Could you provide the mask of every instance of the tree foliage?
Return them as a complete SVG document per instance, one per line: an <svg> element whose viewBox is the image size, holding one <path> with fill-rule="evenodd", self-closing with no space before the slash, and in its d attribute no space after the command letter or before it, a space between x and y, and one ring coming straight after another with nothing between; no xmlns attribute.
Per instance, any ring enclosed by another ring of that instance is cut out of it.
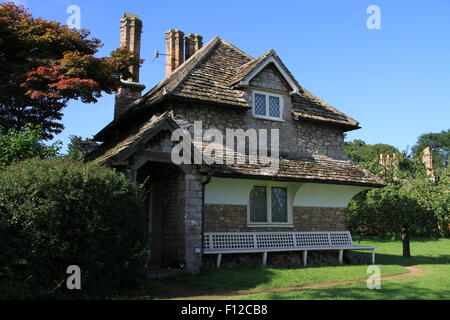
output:
<svg viewBox="0 0 450 320"><path fill-rule="evenodd" d="M70 136L70 142L68 146L68 149L67 156L72 159L81 161L84 160L86 156L96 148L97 148L99 144L95 141L92 139L87 138L85 139L79 136L72 136L74 135Z"/></svg>
<svg viewBox="0 0 450 320"><path fill-rule="evenodd" d="M444 237L450 235L450 178L449 165L442 167L436 180L432 180L427 176L425 168L421 158L421 153L416 153L426 147L424 136L429 137L429 135L422 135L411 154L400 152L392 146L382 144L370 145L360 140L354 140L345 144L345 153L355 162L384 179L386 186L380 189L372 189L358 195L351 201L347 210L347 216L350 230L355 234L366 235L374 235L391 238L402 236L405 256L409 256L409 235L424 236L440 236ZM384 169L379 163L379 154L392 156L395 152L399 163L391 162ZM445 155L444 140L440 135L439 146L438 154ZM435 137L433 133L430 137Z"/></svg>
<svg viewBox="0 0 450 320"><path fill-rule="evenodd" d="M62 131L63 126L61 122L62 114L61 110L65 107L70 99L78 99L86 103L96 102L103 93L113 93L119 86L121 77L130 78L129 67L134 64L139 63L125 47L114 50L109 57L94 57L102 45L99 39L89 37L88 30L78 30L72 29L60 23L32 17L23 6L18 6L11 2L0 3L0 125L7 129L14 129L21 130L29 124L42 126L44 138L49 138Z"/></svg>
<svg viewBox="0 0 450 320"><path fill-rule="evenodd" d="M449 165L450 161L450 129L444 130L439 133L429 133L423 134L419 137L417 142L412 148L412 156L415 158L420 160L423 154L423 150L427 147L431 147L433 158L433 163L434 167L438 170L445 169Z"/></svg>

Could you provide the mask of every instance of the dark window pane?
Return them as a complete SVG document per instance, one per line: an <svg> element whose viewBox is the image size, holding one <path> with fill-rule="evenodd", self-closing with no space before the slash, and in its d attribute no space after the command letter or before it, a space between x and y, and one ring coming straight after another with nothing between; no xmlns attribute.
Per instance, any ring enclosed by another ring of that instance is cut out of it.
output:
<svg viewBox="0 0 450 320"><path fill-rule="evenodd" d="M254 187L250 194L250 222L267 222L267 194L266 187Z"/></svg>
<svg viewBox="0 0 450 320"><path fill-rule="evenodd" d="M257 115L261 115L265 116L266 114L266 96L264 95L259 94L255 94L255 114Z"/></svg>
<svg viewBox="0 0 450 320"><path fill-rule="evenodd" d="M288 222L287 209L287 188L272 187L272 222Z"/></svg>

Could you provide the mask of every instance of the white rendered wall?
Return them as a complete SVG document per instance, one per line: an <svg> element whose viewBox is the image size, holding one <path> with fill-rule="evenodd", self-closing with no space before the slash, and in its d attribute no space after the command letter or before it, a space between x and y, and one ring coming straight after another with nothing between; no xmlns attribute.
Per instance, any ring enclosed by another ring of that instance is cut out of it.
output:
<svg viewBox="0 0 450 320"><path fill-rule="evenodd" d="M303 207L326 207L345 208L353 197L360 192L370 188L366 187L342 185L328 184L304 183L295 195L294 202L294 206Z"/></svg>
<svg viewBox="0 0 450 320"><path fill-rule="evenodd" d="M263 185L267 184L287 187L293 201L293 206L300 207L346 207L351 199L358 193L369 188L365 187L328 184L305 183L285 182L279 182L243 179L219 178L213 177L210 183L206 185L205 194L205 204L247 205L249 201L249 194L254 185Z"/></svg>

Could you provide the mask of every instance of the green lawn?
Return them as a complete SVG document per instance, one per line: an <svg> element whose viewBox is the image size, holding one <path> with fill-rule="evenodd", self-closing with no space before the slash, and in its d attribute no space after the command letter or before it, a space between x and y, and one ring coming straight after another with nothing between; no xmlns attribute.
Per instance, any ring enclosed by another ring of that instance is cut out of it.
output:
<svg viewBox="0 0 450 320"><path fill-rule="evenodd" d="M233 297L236 299L282 299L286 300L295 299L404 299L450 299L450 239L441 239L437 240L413 240L411 246L413 258L405 258L401 256L401 242L385 241L361 241L361 244L368 244L377 246L377 262L381 267L382 275L387 275L385 271L387 267L402 265L406 266L416 265L425 269L427 273L415 277L400 279L382 281L380 290L368 290L365 283L359 283L343 285L333 287L275 293L259 294L245 296Z"/></svg>
<svg viewBox="0 0 450 320"><path fill-rule="evenodd" d="M450 299L450 239L416 239L411 242L411 252L414 257L408 258L402 257L402 246L400 241L383 241L375 240L355 242L362 245L373 245L377 247L377 264L381 269L381 276L394 275L408 273L404 266L418 266L426 270L425 274L401 279L383 280L381 284L381 290L368 290L365 282L313 289L294 290L272 293L257 293L249 295L241 295L247 291L260 291L273 288L285 288L330 282L359 279L368 279L367 266L359 265L351 265L319 267L275 268L270 267L266 268L258 267L226 268L204 272L196 276L183 275L168 279L150 281L139 293L131 297L137 299L187 298L198 296L224 296L231 299ZM355 253L370 262L370 253L355 252Z"/></svg>

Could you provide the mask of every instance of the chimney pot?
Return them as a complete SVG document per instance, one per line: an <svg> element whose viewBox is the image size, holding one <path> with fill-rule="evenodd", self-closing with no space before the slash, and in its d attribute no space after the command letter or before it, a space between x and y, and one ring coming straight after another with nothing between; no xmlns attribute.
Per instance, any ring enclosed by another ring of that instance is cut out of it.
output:
<svg viewBox="0 0 450 320"><path fill-rule="evenodd" d="M190 34L186 36L185 41L185 60L187 60L197 51L203 46L203 37L197 34Z"/></svg>

